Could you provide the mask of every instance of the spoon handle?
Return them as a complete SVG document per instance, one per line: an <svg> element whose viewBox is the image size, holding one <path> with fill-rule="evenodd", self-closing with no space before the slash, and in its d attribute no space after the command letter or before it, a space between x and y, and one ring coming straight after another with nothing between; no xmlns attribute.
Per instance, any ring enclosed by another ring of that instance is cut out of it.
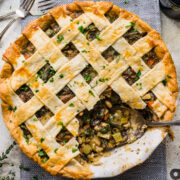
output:
<svg viewBox="0 0 180 180"><path fill-rule="evenodd" d="M177 121L162 122L154 122L146 121L146 124L149 126L180 126L180 120L175 120Z"/></svg>

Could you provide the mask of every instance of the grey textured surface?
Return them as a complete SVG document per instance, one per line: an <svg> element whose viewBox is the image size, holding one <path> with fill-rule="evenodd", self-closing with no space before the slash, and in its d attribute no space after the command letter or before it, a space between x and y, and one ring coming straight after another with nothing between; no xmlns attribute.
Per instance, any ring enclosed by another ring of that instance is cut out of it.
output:
<svg viewBox="0 0 180 180"><path fill-rule="evenodd" d="M165 145L161 144L155 151L149 159L141 165L134 168L128 171L121 175L117 176L113 178L108 178L106 179L119 180L165 180L166 178L166 152ZM155 29L160 32L161 30L160 14L159 5L159 1L157 0L129 0L129 4L124 4L123 1L125 0L114 0L113 2L117 5L130 11L131 12L136 14L141 18L148 23ZM32 171L27 171L21 170L21 180L32 180L34 176L38 176L38 180L65 180L66 178L55 177L44 171L44 170L31 160L27 158L23 153L21 156L22 165L26 167L30 167ZM24 27L27 23L33 19L36 19L36 17L29 16L24 20L22 22L22 27ZM74 1L70 0L61 0L58 4L65 3L70 3Z"/></svg>

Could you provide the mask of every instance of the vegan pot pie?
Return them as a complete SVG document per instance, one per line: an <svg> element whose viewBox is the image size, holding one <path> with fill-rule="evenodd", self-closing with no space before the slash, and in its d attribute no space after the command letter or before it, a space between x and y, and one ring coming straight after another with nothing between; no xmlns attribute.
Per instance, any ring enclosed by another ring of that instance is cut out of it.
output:
<svg viewBox="0 0 180 180"><path fill-rule="evenodd" d="M89 168L90 164L98 164L98 160L107 152L117 147L131 143L142 136L147 128L143 123L138 121L138 114L142 115L148 121L167 121L171 120L176 107L175 103L177 95L177 82L175 68L171 57L158 32L153 29L137 16L109 2L91 2L76 2L72 4L59 6L53 9L47 14L28 24L22 32L22 36L12 43L3 56L5 63L2 69L0 79L1 86L0 93L2 100L2 110L5 123L23 152L52 174L75 178L91 178L93 175Z"/></svg>

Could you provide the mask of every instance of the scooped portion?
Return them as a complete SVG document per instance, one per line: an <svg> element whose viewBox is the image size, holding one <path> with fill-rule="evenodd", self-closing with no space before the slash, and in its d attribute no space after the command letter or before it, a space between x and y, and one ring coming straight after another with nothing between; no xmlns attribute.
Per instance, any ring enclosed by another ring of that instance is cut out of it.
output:
<svg viewBox="0 0 180 180"><path fill-rule="evenodd" d="M147 127L141 119L141 116L139 111L131 109L129 106L123 103L118 95L110 88L106 89L100 97L101 100L96 104L93 110L89 111L86 110L78 114L77 118L79 119L80 125L79 134L77 138L79 144L79 148L81 153L79 157L80 161L85 161L91 163L97 160L99 156L103 155L103 152L105 152L126 144L132 143L143 135Z"/></svg>

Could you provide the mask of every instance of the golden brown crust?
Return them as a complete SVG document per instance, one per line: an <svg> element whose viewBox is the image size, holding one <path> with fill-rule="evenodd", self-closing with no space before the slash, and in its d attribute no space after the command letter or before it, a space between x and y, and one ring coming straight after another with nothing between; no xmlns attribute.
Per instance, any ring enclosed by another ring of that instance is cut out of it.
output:
<svg viewBox="0 0 180 180"><path fill-rule="evenodd" d="M3 56L3 60L6 61L2 69L0 76L0 96L2 100L2 109L3 117L7 127L16 141L19 145L22 151L30 158L37 162L45 169L54 175L62 175L68 177L79 179L90 179L92 175L88 167L83 167L78 165L76 161L70 161L64 168L60 170L58 166L54 167L47 166L47 164L43 164L39 157L37 153L38 151L37 144L33 142L28 145L24 140L22 132L16 123L13 111L8 110L9 105L14 106L14 101L13 103L11 88L8 83L13 71L17 64L17 59L21 56L20 49L23 48L28 42L28 38L39 29L39 27L43 29L46 28L48 23L54 18L57 20L61 18L64 18L71 12L83 10L84 11L93 13L100 17L107 12L111 10L119 14L119 17L128 20L135 22L137 27L143 32L147 32L150 39L148 43L155 47L156 54L161 58L165 68L165 74L170 77L167 82L167 87L171 94L171 98L168 102L171 108L166 111L163 116L162 120L167 121L171 120L175 111L176 107L176 99L178 94L178 90L177 77L175 67L171 56L166 46L162 40L159 33L153 29L146 23L137 16L127 11L116 6L111 2L103 2L81 1L77 1L77 2L67 5L58 6L50 11L47 15L40 17L40 18L29 23L22 32L23 35L20 37L13 43L10 46L6 51Z"/></svg>

